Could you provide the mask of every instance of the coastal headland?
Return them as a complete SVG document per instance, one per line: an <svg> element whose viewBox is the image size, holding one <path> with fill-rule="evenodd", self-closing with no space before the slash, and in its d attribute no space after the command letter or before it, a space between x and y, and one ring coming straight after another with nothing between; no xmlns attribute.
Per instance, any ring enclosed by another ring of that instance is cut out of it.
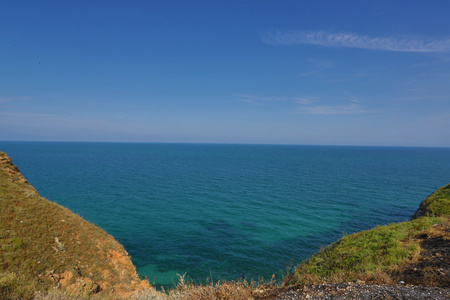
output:
<svg viewBox="0 0 450 300"><path fill-rule="evenodd" d="M380 226L345 236L298 265L284 280L281 286L268 282L257 283L244 281L200 284L190 282L182 276L174 289L165 293L156 292L146 280L141 280L127 252L114 238L98 227L86 221L66 208L40 197L38 193L25 179L6 153L0 151L0 299L203 299L446 299L450 298L450 184L438 189L424 200L410 221Z"/></svg>
<svg viewBox="0 0 450 300"><path fill-rule="evenodd" d="M40 197L36 190L30 185L5 153L0 152L0 247L1 252L0 267L0 299L31 298L37 290L45 292L55 288L74 295L86 297L93 295L126 298L139 289L151 288L148 282L140 280L127 252L114 238L98 227L86 221L66 208Z"/></svg>

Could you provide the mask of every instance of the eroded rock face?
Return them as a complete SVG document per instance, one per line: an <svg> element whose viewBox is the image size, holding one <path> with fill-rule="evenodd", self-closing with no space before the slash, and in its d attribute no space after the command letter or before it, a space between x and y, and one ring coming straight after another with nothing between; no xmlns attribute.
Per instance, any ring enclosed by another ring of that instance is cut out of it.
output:
<svg viewBox="0 0 450 300"><path fill-rule="evenodd" d="M39 282L45 282L58 287L73 295L101 295L127 299L138 290L152 288L147 281L140 280L135 268L127 252L116 240L101 229L83 219L66 208L40 197L36 190L30 185L5 153L0 152L0 210L2 214L0 249L4 249L0 263L0 271L12 272L34 278Z"/></svg>
<svg viewBox="0 0 450 300"><path fill-rule="evenodd" d="M8 176L5 179L18 182L24 183L28 183L21 173L19 169L13 164L10 157L5 153L0 151L0 170Z"/></svg>

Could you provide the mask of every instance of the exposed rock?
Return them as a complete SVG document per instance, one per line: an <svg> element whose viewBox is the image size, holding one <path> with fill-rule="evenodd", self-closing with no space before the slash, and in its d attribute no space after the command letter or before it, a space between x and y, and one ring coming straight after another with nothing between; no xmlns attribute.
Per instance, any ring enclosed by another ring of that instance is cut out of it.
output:
<svg viewBox="0 0 450 300"><path fill-rule="evenodd" d="M1 169L6 175L10 176L9 179L14 180L18 180L22 182L27 182L20 172L20 171L12 162L10 158L6 153L2 152L0 152L0 163Z"/></svg>

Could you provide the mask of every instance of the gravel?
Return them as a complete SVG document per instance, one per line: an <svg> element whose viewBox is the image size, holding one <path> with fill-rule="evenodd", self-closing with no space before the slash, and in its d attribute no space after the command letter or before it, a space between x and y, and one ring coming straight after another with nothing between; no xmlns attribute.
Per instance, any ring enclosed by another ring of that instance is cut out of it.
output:
<svg viewBox="0 0 450 300"><path fill-rule="evenodd" d="M370 285L341 283L339 284L329 284L313 285L294 288L273 290L262 297L258 297L255 299L272 299L283 300L306 299L403 299L450 299L450 289L446 288L405 285L380 285L376 284Z"/></svg>

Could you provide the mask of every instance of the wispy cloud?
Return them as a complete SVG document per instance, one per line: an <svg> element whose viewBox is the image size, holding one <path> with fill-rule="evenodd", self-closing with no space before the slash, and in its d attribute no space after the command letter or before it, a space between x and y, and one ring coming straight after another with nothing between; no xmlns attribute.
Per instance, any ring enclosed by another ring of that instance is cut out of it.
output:
<svg viewBox="0 0 450 300"><path fill-rule="evenodd" d="M321 104L316 104L312 103L305 105L301 103L297 106L296 113L301 114L324 115L350 115L359 114L372 113L376 111L366 109L362 105L362 100L358 97L353 96L347 99L341 99L342 104L337 105ZM323 102L322 99L316 99L316 102ZM329 102L330 98L329 100L325 102Z"/></svg>
<svg viewBox="0 0 450 300"><path fill-rule="evenodd" d="M328 69L328 68L332 68L336 65L335 64L333 61L321 59L315 58L308 58L310 59L306 59L306 61L316 66L316 67Z"/></svg>
<svg viewBox="0 0 450 300"><path fill-rule="evenodd" d="M244 102L261 105L265 102L283 101L288 102L294 102L300 104L310 104L316 101L316 99L312 97L288 97L266 96L258 96L252 95L242 94L237 96L240 98L239 101Z"/></svg>
<svg viewBox="0 0 450 300"><path fill-rule="evenodd" d="M356 104L349 104L347 105L342 105L332 106L328 105L306 106L302 106L298 107L296 113L302 114L331 115L346 115L366 113L369 112L360 106Z"/></svg>
<svg viewBox="0 0 450 300"><path fill-rule="evenodd" d="M304 72L299 74L299 76L304 77L311 77L320 76L321 74L319 72L315 71L307 71L309 72Z"/></svg>
<svg viewBox="0 0 450 300"><path fill-rule="evenodd" d="M55 115L51 114L36 113L18 112L0 112L0 116L3 116L6 120L6 118L15 119L28 119L41 118L45 119L55 117Z"/></svg>
<svg viewBox="0 0 450 300"><path fill-rule="evenodd" d="M27 101L32 99L29 97L0 97L0 103L4 103L16 101Z"/></svg>
<svg viewBox="0 0 450 300"><path fill-rule="evenodd" d="M0 97L0 103L4 103L7 102L14 100L12 98L8 97Z"/></svg>
<svg viewBox="0 0 450 300"><path fill-rule="evenodd" d="M266 96L244 95L237 95L240 97L240 101L257 105L262 105L271 102L285 102L290 103L294 113L301 114L324 115L347 115L368 113L372 113L376 111L365 109L362 105L362 101L357 97L351 97L347 99L342 99L338 100L346 104L335 105L321 104L325 102L330 102L330 99L322 99L318 97L288 97Z"/></svg>
<svg viewBox="0 0 450 300"><path fill-rule="evenodd" d="M261 39L266 43L274 45L282 45L305 44L317 45L327 47L338 47L355 48L375 50L406 52L450 52L450 39L436 40L403 39L392 37L372 37L350 33L329 33L322 31L271 31Z"/></svg>

